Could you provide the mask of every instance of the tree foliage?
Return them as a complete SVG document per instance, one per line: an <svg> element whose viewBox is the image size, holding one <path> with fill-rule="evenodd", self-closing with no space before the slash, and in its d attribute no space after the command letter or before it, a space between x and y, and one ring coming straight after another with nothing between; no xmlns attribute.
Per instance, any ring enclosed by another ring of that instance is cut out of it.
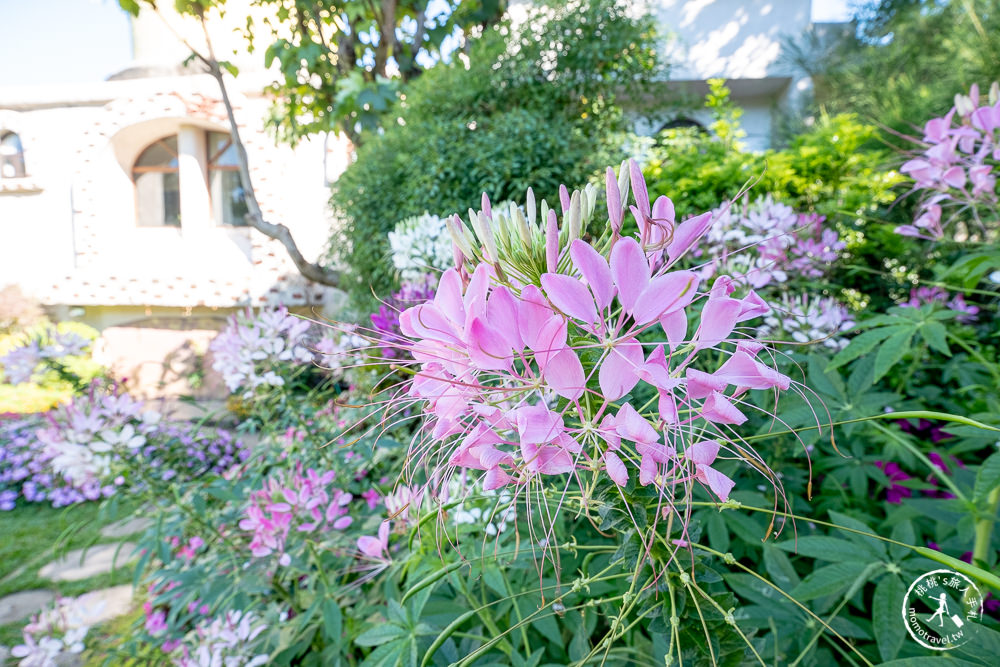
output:
<svg viewBox="0 0 1000 667"><path fill-rule="evenodd" d="M498 21L505 8L506 0L484 0L476 2L413 0L254 0L254 4L270 10L263 22L267 32L250 23L246 34L253 44L269 34L270 43L263 54L267 66L277 63L282 76L268 88L275 101L273 120L281 136L291 142L316 131L343 130L357 143L365 130L379 128L381 118L402 92L404 85L469 37Z"/></svg>
<svg viewBox="0 0 1000 667"><path fill-rule="evenodd" d="M605 165L619 161L626 122L617 100L624 93L641 100L644 87L660 72L655 54L656 35L652 19L630 17L627 4L619 0L580 0L537 7L517 26L507 21L487 31L472 44L467 59L433 68L411 84L394 113L397 121L359 148L356 160L333 186L333 205L345 222L333 244L336 255L353 269L354 279L349 288L358 300L370 299L373 290L385 294L394 280L385 234L401 219L428 211L441 215L464 212L477 203L483 190L495 201L522 197L529 186L552 202L560 184L580 184Z"/></svg>
<svg viewBox="0 0 1000 667"><path fill-rule="evenodd" d="M947 110L956 91L968 91L970 84L988 85L1000 73L1000 0L869 0L855 9L856 32L814 65L818 104L831 112L855 112L869 121L907 132L924 121Z"/></svg>

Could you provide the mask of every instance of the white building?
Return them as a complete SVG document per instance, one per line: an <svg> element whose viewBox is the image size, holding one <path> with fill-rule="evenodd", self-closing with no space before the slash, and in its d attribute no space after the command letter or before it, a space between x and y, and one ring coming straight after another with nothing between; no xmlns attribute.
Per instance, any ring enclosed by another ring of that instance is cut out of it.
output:
<svg viewBox="0 0 1000 667"><path fill-rule="evenodd" d="M133 21L134 63L107 81L77 85L0 87L0 141L3 147L0 177L0 285L14 283L46 305L71 308L75 317L101 328L151 317L166 318L225 313L239 307L278 303L293 306L322 305L331 298L330 290L303 281L280 244L247 227L229 125L215 79L180 66L187 52L155 14ZM249 158L253 183L266 219L287 224L309 260L319 256L330 233L328 174L333 177L346 166L349 146L336 138L318 137L292 148L277 144L264 128L270 103L263 95L267 72L250 68L228 86Z"/></svg>
<svg viewBox="0 0 1000 667"><path fill-rule="evenodd" d="M814 24L811 19L813 2L809 0L647 0L648 11L654 12L665 37L662 55L670 67L665 95L672 103L682 98L700 102L708 91L707 79L725 78L734 103L743 109L742 125L747 134L745 144L752 150L764 150L771 145L776 115L781 112L796 114L812 85L808 76L794 65L784 48L787 41L798 42L810 31L826 34L844 29L848 24ZM653 133L666 123L692 121L707 126L712 118L703 108L689 111L668 111L651 127L642 128Z"/></svg>

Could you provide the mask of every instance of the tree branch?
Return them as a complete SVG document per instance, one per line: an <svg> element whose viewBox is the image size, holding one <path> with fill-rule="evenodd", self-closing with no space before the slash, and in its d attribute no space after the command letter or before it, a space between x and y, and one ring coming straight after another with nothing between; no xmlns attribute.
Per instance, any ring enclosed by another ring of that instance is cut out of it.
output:
<svg viewBox="0 0 1000 667"><path fill-rule="evenodd" d="M238 166L244 199L248 209L246 219L249 225L265 235L282 243L299 272L307 279L320 284L335 287L339 287L340 277L339 273L305 259L294 240L290 231L285 225L267 222L264 218L255 194L250 174L248 154L241 139L232 104L228 95L222 68L216 58L203 13L198 15L205 38L208 51L207 57L192 49L193 53L207 66L219 85L223 103L229 120L233 145L236 149Z"/></svg>

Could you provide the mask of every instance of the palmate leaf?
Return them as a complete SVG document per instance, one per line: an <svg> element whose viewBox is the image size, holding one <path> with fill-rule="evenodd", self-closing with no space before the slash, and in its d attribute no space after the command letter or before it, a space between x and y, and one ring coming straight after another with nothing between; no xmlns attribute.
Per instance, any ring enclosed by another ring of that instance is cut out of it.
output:
<svg viewBox="0 0 1000 667"><path fill-rule="evenodd" d="M897 575L891 573L882 578L876 586L872 602L872 614L873 628L877 645L882 660L892 660L897 656L905 638L905 627L900 620L900 611L905 590L904 584Z"/></svg>

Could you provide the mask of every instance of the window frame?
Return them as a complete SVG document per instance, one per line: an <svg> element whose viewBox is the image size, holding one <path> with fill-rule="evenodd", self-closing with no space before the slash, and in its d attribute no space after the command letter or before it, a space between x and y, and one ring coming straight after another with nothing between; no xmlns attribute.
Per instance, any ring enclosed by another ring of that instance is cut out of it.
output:
<svg viewBox="0 0 1000 667"><path fill-rule="evenodd" d="M142 150L138 153L133 161L130 173L134 196L135 216L135 227L142 229L182 229L180 218L180 200L183 194L180 187L180 151L171 149L167 141L171 138L178 142L178 132L164 135L145 145ZM165 220L157 225L140 225L140 202L138 188L138 175L149 173L177 174L178 184L178 224L167 224ZM147 152L158 145L171 154L177 163L177 167L145 165L138 165L138 163Z"/></svg>
<svg viewBox="0 0 1000 667"><path fill-rule="evenodd" d="M0 146L4 142L11 138L16 142L16 151L10 156L0 153L0 179L9 181L27 178L28 174L26 163L24 146L20 136L16 131L5 129L0 129ZM14 174L9 176L4 174L4 168L8 163L12 164L14 169Z"/></svg>

